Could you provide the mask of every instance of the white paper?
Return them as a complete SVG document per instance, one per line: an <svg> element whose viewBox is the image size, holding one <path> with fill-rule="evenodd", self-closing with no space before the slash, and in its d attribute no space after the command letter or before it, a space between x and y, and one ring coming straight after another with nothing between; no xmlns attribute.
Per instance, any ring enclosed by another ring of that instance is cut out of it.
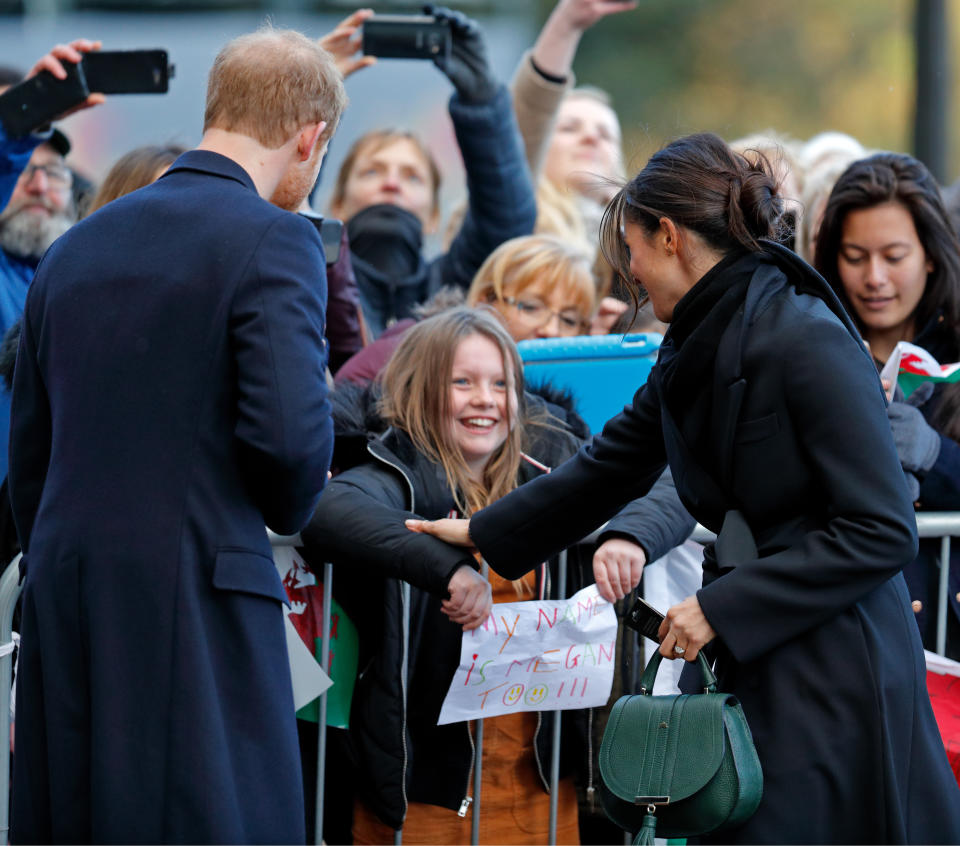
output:
<svg viewBox="0 0 960 846"><path fill-rule="evenodd" d="M600 597L596 585L591 585L566 600L523 601L493 605L491 615L482 627L463 634L460 662L441 710L438 725L523 711L548 711L604 706L609 697L613 681L617 628L616 614L612 605Z"/></svg>
<svg viewBox="0 0 960 846"><path fill-rule="evenodd" d="M885 380L891 385L890 396L891 396L896 385L899 371L900 363L903 353L902 342L898 342L886 363L882 369L880 374L881 380Z"/></svg>
<svg viewBox="0 0 960 846"><path fill-rule="evenodd" d="M925 650L925 660L927 670L935 672L939 674L960 677L960 663L935 653Z"/></svg>

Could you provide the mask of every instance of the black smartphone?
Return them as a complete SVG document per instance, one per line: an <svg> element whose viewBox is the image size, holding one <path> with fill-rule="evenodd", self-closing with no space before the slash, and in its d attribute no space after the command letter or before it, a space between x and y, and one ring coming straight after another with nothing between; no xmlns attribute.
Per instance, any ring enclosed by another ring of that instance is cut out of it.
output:
<svg viewBox="0 0 960 846"><path fill-rule="evenodd" d="M362 46L363 54L386 58L435 59L441 57L449 57L451 46L451 33L449 21L439 21L432 16L396 15L376 15L363 22Z"/></svg>
<svg viewBox="0 0 960 846"><path fill-rule="evenodd" d="M89 90L106 94L167 93L169 85L169 80L174 74L174 66L169 63L167 51L162 49L145 49L141 50L99 51L86 53L81 63Z"/></svg>
<svg viewBox="0 0 960 846"><path fill-rule="evenodd" d="M60 80L47 71L42 71L34 76L6 90L0 97L0 119L8 138L20 138L45 125L64 112L86 100L90 93L83 69L78 65L68 62L62 62L67 78Z"/></svg>
<svg viewBox="0 0 960 846"><path fill-rule="evenodd" d="M634 605L625 621L629 626L654 642L659 643L658 630L665 617L665 615L638 596Z"/></svg>
<svg viewBox="0 0 960 846"><path fill-rule="evenodd" d="M319 214L301 212L300 215L310 221L319 232L324 249L327 266L335 264L339 260L341 239L343 230L343 221L333 218L326 218Z"/></svg>

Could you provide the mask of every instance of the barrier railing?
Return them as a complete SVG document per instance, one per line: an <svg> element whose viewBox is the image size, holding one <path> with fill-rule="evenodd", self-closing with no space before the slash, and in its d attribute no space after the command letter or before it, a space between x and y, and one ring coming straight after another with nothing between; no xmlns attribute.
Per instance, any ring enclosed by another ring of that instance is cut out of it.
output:
<svg viewBox="0 0 960 846"><path fill-rule="evenodd" d="M10 750L10 708L14 642L12 628L14 610L19 593L19 554L7 567L0 578L0 738L7 738L0 741L0 797L9 796ZM941 538L939 583L937 613L936 651L943 656L945 651L947 620L951 537L960 537L960 512L918 513L917 520L918 535L922 538ZM327 692L319 700L318 723L318 757L317 770L315 844L323 843ZM553 727L553 752L550 777L550 801L549 844L555 844L557 824L561 719L558 712ZM471 808L472 818L471 844L478 844L481 801L480 794L482 727L477 739L477 766L475 770L474 802ZM333 566L327 562L324 566L323 612L325 622L331 619ZM9 829L9 803L0 800L0 838L7 842ZM329 675L329 625L324 624L321 645L322 667ZM282 536L269 532L272 546L299 545L299 535ZM559 595L565 593L567 570L566 552L560 555L558 579ZM716 537L699 524L690 537L703 543ZM398 831L394 842L402 842L402 831Z"/></svg>

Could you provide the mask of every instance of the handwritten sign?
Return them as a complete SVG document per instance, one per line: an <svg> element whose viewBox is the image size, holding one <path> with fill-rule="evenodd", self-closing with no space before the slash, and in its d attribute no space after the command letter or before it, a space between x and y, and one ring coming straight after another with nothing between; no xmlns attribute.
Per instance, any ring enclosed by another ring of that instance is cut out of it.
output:
<svg viewBox="0 0 960 846"><path fill-rule="evenodd" d="M603 705L609 698L614 672L617 619L612 605L600 597L595 584L564 600L526 601L493 605L491 615L482 627L463 634L460 663L442 706L438 725L522 711L543 711L585 708Z"/></svg>

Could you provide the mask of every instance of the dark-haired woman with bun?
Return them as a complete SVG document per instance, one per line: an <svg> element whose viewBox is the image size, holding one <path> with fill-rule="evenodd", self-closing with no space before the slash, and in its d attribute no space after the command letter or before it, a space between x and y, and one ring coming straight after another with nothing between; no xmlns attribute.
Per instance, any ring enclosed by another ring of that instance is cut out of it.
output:
<svg viewBox="0 0 960 846"><path fill-rule="evenodd" d="M849 311L880 368L901 340L922 347L943 364L960 361L960 246L941 197L939 186L922 163L906 154L880 153L851 164L836 183L828 201L817 239L815 264ZM937 511L960 511L960 384L938 385L926 384L904 401L894 398L887 412L915 508ZM903 570L922 638L928 648L936 648L935 607L939 574L939 543L931 539L920 544L920 555ZM951 559L946 653L949 657L960 660L960 551Z"/></svg>
<svg viewBox="0 0 960 846"><path fill-rule="evenodd" d="M607 208L603 230L605 250L626 281L648 296L658 319L669 323L657 364L630 405L569 462L462 521L415 522L409 527L477 548L496 571L511 579L607 520L623 503L643 495L669 460L681 499L694 517L721 536L705 551L703 588L670 610L660 630L662 655L692 660L708 644L722 688L741 699L764 770L764 796L758 811L742 827L716 836L726 843L960 843L960 792L950 770L926 692L923 654L900 569L917 553L915 518L887 419L879 376L854 326L830 286L804 262L774 242L783 207L765 161L747 162L712 134L681 138L657 153ZM728 556L726 545L740 529L740 555ZM745 553L744 522L755 539L756 554Z"/></svg>

